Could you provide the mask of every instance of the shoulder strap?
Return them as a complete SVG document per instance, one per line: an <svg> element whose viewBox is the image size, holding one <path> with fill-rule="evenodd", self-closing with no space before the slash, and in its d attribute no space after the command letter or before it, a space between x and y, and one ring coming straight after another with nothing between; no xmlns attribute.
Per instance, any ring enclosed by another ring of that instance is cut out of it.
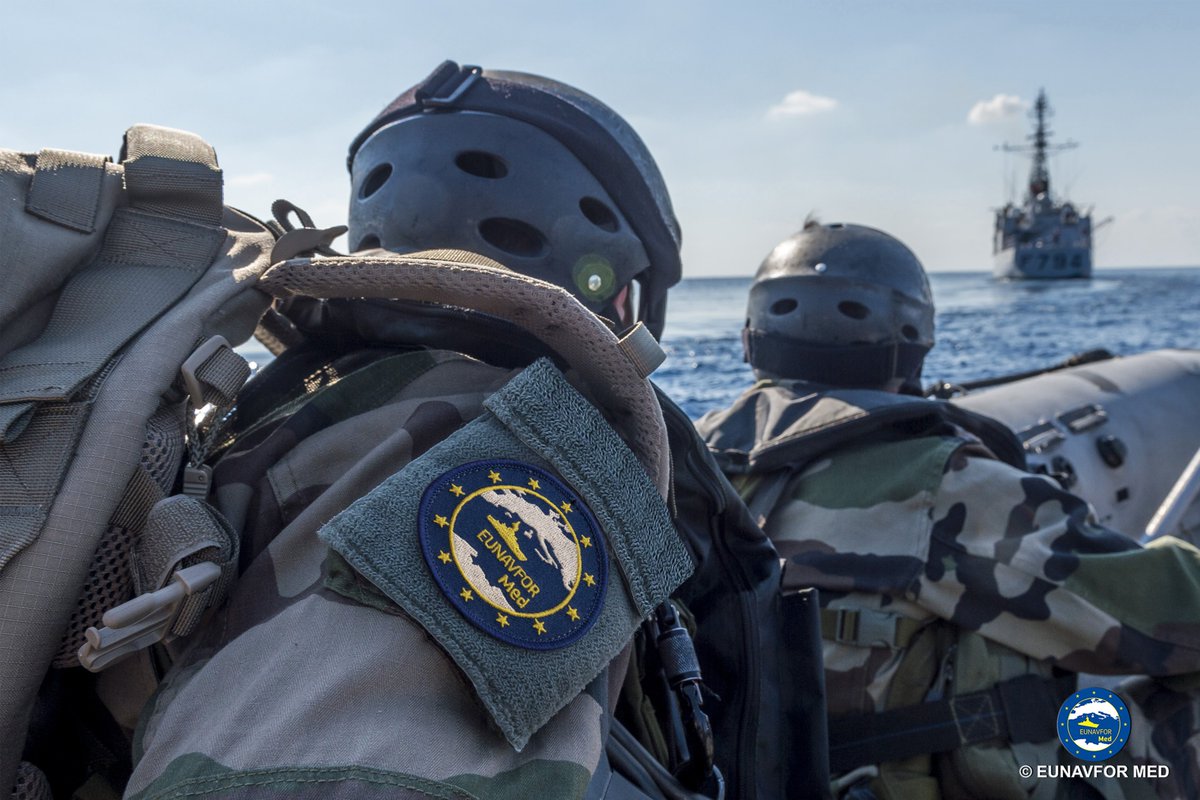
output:
<svg viewBox="0 0 1200 800"><path fill-rule="evenodd" d="M571 368L568 376L601 408L644 467L665 498L671 474L666 431L660 406L643 370L655 361L646 353L644 337L637 346L624 346L619 338L563 288L508 270L491 259L464 251L440 250L401 255L292 259L271 267L258 286L276 297L381 298L429 302L475 310L512 323L547 344Z"/></svg>
<svg viewBox="0 0 1200 800"><path fill-rule="evenodd" d="M1015 743L1048 741L1056 737L1055 721L1051 710L1058 707L1075 689L1077 677L1074 673L1052 678L1026 674L1000 683L993 688L884 712L857 714L831 719L829 727L831 771L844 773L861 766L901 760L917 755L948 751L967 745L997 739Z"/></svg>

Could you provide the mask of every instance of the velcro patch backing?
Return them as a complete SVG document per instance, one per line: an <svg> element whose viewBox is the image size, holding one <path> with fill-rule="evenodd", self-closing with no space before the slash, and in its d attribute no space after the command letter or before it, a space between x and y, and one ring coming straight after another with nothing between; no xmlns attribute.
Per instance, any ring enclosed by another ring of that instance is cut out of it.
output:
<svg viewBox="0 0 1200 800"><path fill-rule="evenodd" d="M544 359L521 373L486 401L488 411L422 455L327 523L319 534L346 561L421 624L455 660L510 743L518 749L622 650L643 618L691 573L692 563L669 518L665 505L637 460L597 411Z"/></svg>

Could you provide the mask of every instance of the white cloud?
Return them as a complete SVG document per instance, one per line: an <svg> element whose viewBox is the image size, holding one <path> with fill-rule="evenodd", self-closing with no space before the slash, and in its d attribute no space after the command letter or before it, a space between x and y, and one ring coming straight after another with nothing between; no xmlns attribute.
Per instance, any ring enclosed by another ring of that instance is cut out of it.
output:
<svg viewBox="0 0 1200 800"><path fill-rule="evenodd" d="M1014 95L996 94L992 99L974 103L967 116L967 121L972 125L984 125L1004 120L1017 115L1027 108L1028 104L1019 97Z"/></svg>
<svg viewBox="0 0 1200 800"><path fill-rule="evenodd" d="M268 184L274 181L274 175L264 172L258 172L242 175L234 176L226 180L226 185L233 187L243 187L258 186Z"/></svg>
<svg viewBox="0 0 1200 800"><path fill-rule="evenodd" d="M771 107L767 113L767 119L779 119L823 113L832 110L838 106L838 101L832 98L816 95L804 90L797 90L789 93L784 97L783 101Z"/></svg>

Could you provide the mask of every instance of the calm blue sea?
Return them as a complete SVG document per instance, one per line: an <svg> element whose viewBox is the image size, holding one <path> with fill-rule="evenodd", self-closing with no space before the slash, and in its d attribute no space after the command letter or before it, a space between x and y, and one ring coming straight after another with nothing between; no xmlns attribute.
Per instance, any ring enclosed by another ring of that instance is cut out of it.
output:
<svg viewBox="0 0 1200 800"><path fill-rule="evenodd" d="M1200 348L1200 267L1163 269L1103 270L1087 281L996 282L986 273L933 273L930 277L937 307L937 344L926 360L924 383L940 380L960 382L1052 365L1074 354L1103 347L1121 356L1163 347ZM668 358L652 377L694 420L707 411L727 406L754 378L742 358L740 335L750 278L686 279L670 291L668 320L663 341ZM239 349L249 358L261 364L270 357L255 341Z"/></svg>
<svg viewBox="0 0 1200 800"><path fill-rule="evenodd" d="M930 277L937 307L937 343L925 362L924 383L940 380L959 382L1051 365L1076 353L1102 347L1122 356L1163 347L1200 348L1200 267L1164 269L1100 270L1088 281L995 282L988 273L932 273ZM653 378L693 418L729 404L754 378L742 360L740 336L750 278L687 279L671 291L663 342L669 358Z"/></svg>

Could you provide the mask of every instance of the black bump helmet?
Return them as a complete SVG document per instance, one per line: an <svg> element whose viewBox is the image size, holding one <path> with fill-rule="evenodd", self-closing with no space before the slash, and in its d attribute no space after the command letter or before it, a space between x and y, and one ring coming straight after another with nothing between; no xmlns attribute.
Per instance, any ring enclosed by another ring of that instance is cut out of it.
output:
<svg viewBox="0 0 1200 800"><path fill-rule="evenodd" d="M911 389L918 383L924 356L934 344L934 306L928 280L920 261L903 243L882 231L859 225L809 222L803 230L779 244L762 263L751 286L743 339L746 357L758 376L803 380L836 386L883 387L899 377Z"/></svg>
<svg viewBox="0 0 1200 800"><path fill-rule="evenodd" d="M621 289L637 280L638 316L657 338L661 336L668 288L680 280L680 232L662 176L643 142L620 116L591 96L554 80L522 73L484 70L446 61L421 83L398 96L351 143L348 161L352 182L348 239L353 251L378 247L400 252L431 248L460 248L484 254L519 272L565 287L590 309L615 319L613 305Z"/></svg>

